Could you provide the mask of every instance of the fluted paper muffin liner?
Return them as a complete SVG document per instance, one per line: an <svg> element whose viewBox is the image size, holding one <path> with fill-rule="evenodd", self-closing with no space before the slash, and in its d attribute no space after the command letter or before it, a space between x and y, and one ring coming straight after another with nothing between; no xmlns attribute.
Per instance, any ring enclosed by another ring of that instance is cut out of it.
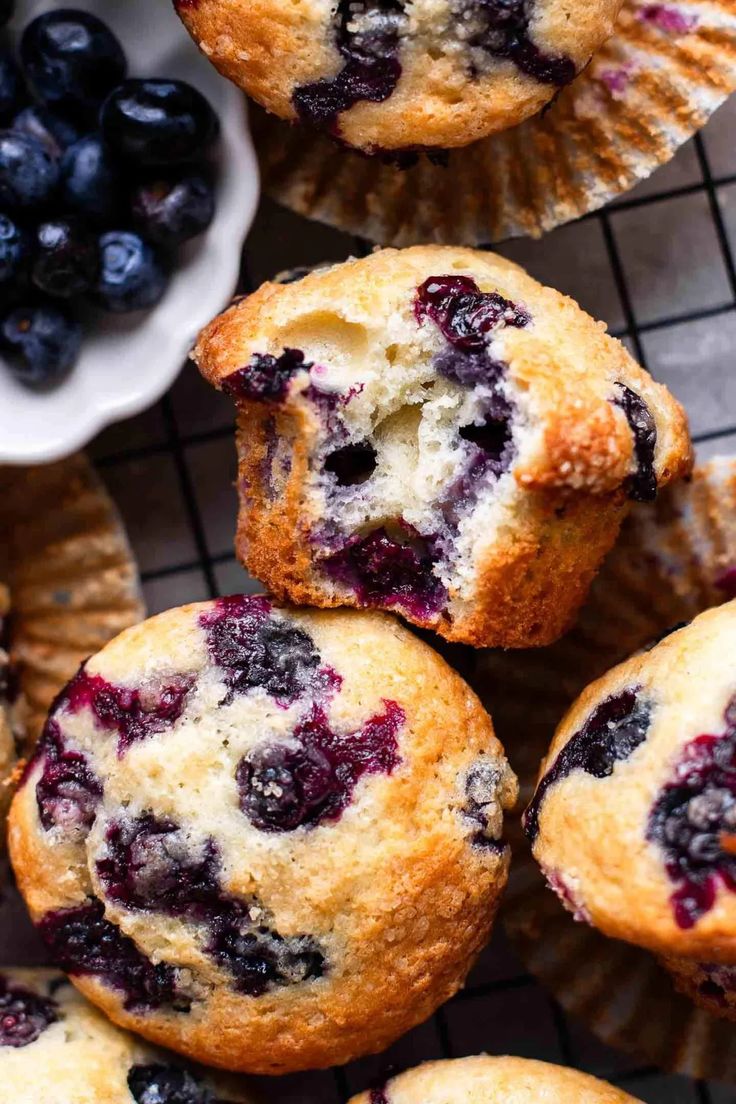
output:
<svg viewBox="0 0 736 1104"><path fill-rule="evenodd" d="M495 728L521 781L521 809L531 796L541 760L566 709L586 684L667 630L706 609L736 595L736 458L719 458L696 470L691 480L664 491L655 504L636 507L625 524L620 540L609 556L572 631L551 648L517 653L483 652L478 655L471 680L493 716ZM587 924L576 922L546 886L516 823L513 832L514 857L503 916L509 936L528 968L572 1015L580 1017L605 1043L632 1053L641 1061L684 1074L736 1082L736 1025L711 1015L676 990L670 975L654 956L634 946L606 938Z"/></svg>
<svg viewBox="0 0 736 1104"><path fill-rule="evenodd" d="M52 700L84 659L124 629L145 616L137 569L123 526L109 495L84 455L79 454L47 466L0 468L0 577L7 581L11 595L10 652L27 705L27 752L36 740Z"/></svg>
<svg viewBox="0 0 736 1104"><path fill-rule="evenodd" d="M469 245L494 242L521 235L536 236L599 207L630 189L671 158L679 146L697 130L736 87L736 8L731 0L689 0L671 3L626 0L613 36L597 53L588 67L543 113L518 126L451 153L446 168L423 158L412 168L402 169L337 146L328 138L253 109L252 120L266 192L293 210L382 244L400 246L430 241Z"/></svg>

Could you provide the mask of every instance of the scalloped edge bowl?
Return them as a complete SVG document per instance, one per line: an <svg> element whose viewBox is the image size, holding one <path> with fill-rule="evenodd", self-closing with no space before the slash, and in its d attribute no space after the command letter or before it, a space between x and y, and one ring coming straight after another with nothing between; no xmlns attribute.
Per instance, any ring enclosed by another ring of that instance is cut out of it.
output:
<svg viewBox="0 0 736 1104"><path fill-rule="evenodd" d="M138 0L112 5L101 0L75 0L71 6L95 12L109 24L124 44L132 75L169 76L188 80L206 95L219 115L221 126L217 210L208 232L185 247L167 292L160 304L149 313L114 316L93 312L79 359L69 376L52 391L37 393L22 387L0 363L0 463L25 464L56 460L85 445L104 427L148 408L166 391L180 372L199 329L222 309L232 295L238 279L242 242L252 223L259 195L259 172L249 129L245 97L233 86L223 80L196 49L169 4ZM11 33L42 12L62 5L45 0L23 5L11 24Z"/></svg>

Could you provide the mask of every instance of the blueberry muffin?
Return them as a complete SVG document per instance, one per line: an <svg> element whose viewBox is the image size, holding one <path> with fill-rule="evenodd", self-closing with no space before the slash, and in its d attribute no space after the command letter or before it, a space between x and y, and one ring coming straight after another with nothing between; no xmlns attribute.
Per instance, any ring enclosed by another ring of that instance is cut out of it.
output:
<svg viewBox="0 0 736 1104"><path fill-rule="evenodd" d="M612 31L622 0L317 0L300 0L286 5L276 0L174 0L177 10L196 42L218 69L276 115L324 128L343 142L368 152L461 146L518 123L537 112L577 75Z"/></svg>
<svg viewBox="0 0 736 1104"><path fill-rule="evenodd" d="M203 1062L236 1070L270 1073L332 1065L384 1046L427 1016L459 987L488 934L509 866L501 819L516 798L516 784L486 713L468 687L432 650L389 617L375 613L295 611L276 607L265 597L237 596L171 610L125 632L84 665L53 706L44 734L11 809L10 848L18 883L52 958L115 1022Z"/></svg>
<svg viewBox="0 0 736 1104"><path fill-rule="evenodd" d="M196 1104L232 1104L254 1100L235 1087L232 1079L223 1079L183 1065L181 1061L116 1028L76 992L65 976L50 970L19 970L3 968L0 974L0 1082L5 1100L18 1104Z"/></svg>
<svg viewBox="0 0 736 1104"><path fill-rule="evenodd" d="M686 958L695 963L736 964L736 680L731 649L736 646L736 601L703 613L652 647L614 668L582 693L560 724L525 818L526 832L547 879L570 910L611 937L625 940L671 958Z"/></svg>
<svg viewBox="0 0 736 1104"><path fill-rule="evenodd" d="M394 1078L383 1085L353 1098L350 1104L636 1104L634 1098L597 1079L577 1071L537 1061L519 1058L478 1056L454 1060L429 1062Z"/></svg>
<svg viewBox="0 0 736 1104"><path fill-rule="evenodd" d="M201 335L194 353L203 375L237 403L240 511L237 552L249 571L285 600L312 606L369 606L392 610L448 639L477 645L519 647L550 643L566 629L617 532L630 500L652 500L660 486L690 469L690 449L685 415L674 399L630 358L625 349L571 301L535 282L519 267L487 252L427 246L381 252L313 273L288 286L267 284L216 319Z"/></svg>
<svg viewBox="0 0 736 1104"><path fill-rule="evenodd" d="M17 748L21 738L19 709L12 677L8 649L8 617L10 610L10 596L7 588L0 582L0 852L4 849L5 820L11 796L11 781L17 758Z"/></svg>

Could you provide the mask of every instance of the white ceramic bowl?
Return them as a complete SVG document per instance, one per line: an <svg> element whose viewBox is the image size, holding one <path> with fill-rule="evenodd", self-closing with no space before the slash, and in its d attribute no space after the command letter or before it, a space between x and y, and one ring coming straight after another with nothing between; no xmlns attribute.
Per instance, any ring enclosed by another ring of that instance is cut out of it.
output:
<svg viewBox="0 0 736 1104"><path fill-rule="evenodd" d="M102 427L143 410L159 398L177 376L199 329L226 304L236 285L242 242L253 220L259 191L257 164L247 124L245 100L241 92L219 75L196 49L167 0L71 0L66 4L38 0L20 3L11 30L19 29L40 12L67 5L95 12L114 29L126 51L131 76L182 77L204 92L219 115L222 131L219 152L219 172L216 216L209 230L180 253L180 264L161 303L150 312L117 317L96 312L86 327L81 354L72 372L55 390L38 394L18 384L0 361L0 462L22 464L53 461L86 444Z"/></svg>

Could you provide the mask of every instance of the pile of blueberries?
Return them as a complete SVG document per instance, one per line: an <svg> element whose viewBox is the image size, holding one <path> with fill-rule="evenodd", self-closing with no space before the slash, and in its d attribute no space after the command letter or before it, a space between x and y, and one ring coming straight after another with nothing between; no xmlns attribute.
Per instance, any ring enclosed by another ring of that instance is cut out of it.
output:
<svg viewBox="0 0 736 1104"><path fill-rule="evenodd" d="M44 389L59 381L77 360L83 327L74 309L84 302L115 314L150 309L158 303L167 287L178 246L206 230L215 212L214 170L206 159L218 136L218 120L208 101L186 82L166 79L126 79L127 62L119 40L99 18L81 10L57 9L38 16L23 30L16 53L0 43L0 358L22 383ZM0 0L0 21L6 23L12 14L13 0Z"/></svg>

